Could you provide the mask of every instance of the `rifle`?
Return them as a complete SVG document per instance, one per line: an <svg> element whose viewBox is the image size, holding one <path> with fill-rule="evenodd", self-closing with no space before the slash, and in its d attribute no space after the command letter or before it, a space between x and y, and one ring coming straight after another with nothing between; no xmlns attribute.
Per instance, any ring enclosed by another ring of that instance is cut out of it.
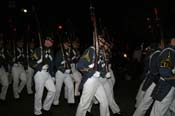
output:
<svg viewBox="0 0 175 116"><path fill-rule="evenodd" d="M60 43L60 45L61 53L63 57L63 61L65 61L65 56L62 43ZM66 67L66 64L64 62L64 67Z"/></svg>
<svg viewBox="0 0 175 116"><path fill-rule="evenodd" d="M63 61L65 61L64 66L65 69L71 69L71 67L68 60L67 60L65 51L63 45L62 41L60 44L60 47L63 58Z"/></svg>
<svg viewBox="0 0 175 116"><path fill-rule="evenodd" d="M41 62L39 63L43 62L44 58L43 55L44 55L43 53L43 49L41 37L40 23L38 17L38 15L37 14L34 6L32 6L32 9L34 16L37 26L38 33L39 45L39 46L41 50L41 57L39 61Z"/></svg>
<svg viewBox="0 0 175 116"><path fill-rule="evenodd" d="M12 44L13 48L12 46L13 50L13 63L17 62L16 61L16 38L13 40L11 41L13 41Z"/></svg>
<svg viewBox="0 0 175 116"><path fill-rule="evenodd" d="M165 80L175 80L175 76L171 76L173 77L165 78L163 79Z"/></svg>
<svg viewBox="0 0 175 116"><path fill-rule="evenodd" d="M105 43L109 48L107 49L109 50L104 50L103 54L104 53L105 64L107 65L105 65L106 71L107 72L109 72L109 64L110 60L109 62L110 58L111 52L110 54L111 50L111 46L110 46ZM106 31L104 27L103 31L103 35L105 35L105 38L107 39L111 38L109 36L109 34L107 30Z"/></svg>
<svg viewBox="0 0 175 116"><path fill-rule="evenodd" d="M107 59L107 54L106 53L107 51L103 49L104 56L105 64L105 68L106 72L109 72L109 68L108 63L110 61L107 61L108 57Z"/></svg>
<svg viewBox="0 0 175 116"><path fill-rule="evenodd" d="M28 23L27 27L26 38L26 54L27 62L26 60L27 64L27 68L26 66L27 70L29 66L29 42L28 44L29 40L29 36L30 26Z"/></svg>
<svg viewBox="0 0 175 116"><path fill-rule="evenodd" d="M99 45L97 36L97 32L96 19L95 12L95 8L90 1L90 12L91 20L93 24L93 45L95 48L95 54L94 65L94 69L97 70L98 54L99 46L97 45Z"/></svg>

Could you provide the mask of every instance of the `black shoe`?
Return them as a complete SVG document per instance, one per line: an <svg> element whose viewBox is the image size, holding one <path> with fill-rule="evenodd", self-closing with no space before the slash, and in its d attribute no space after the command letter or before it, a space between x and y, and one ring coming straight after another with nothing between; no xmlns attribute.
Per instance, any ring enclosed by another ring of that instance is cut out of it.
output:
<svg viewBox="0 0 175 116"><path fill-rule="evenodd" d="M79 100L80 98L80 96L75 96L75 100Z"/></svg>
<svg viewBox="0 0 175 116"><path fill-rule="evenodd" d="M68 103L69 107L73 109L76 109L77 107L76 103Z"/></svg>
<svg viewBox="0 0 175 116"><path fill-rule="evenodd" d="M78 103L79 103L80 100L80 96L75 96L75 102Z"/></svg>
<svg viewBox="0 0 175 116"><path fill-rule="evenodd" d="M88 113L87 111L86 116L93 116L93 114L89 112Z"/></svg>
<svg viewBox="0 0 175 116"><path fill-rule="evenodd" d="M4 105L2 106L7 105L7 101L5 100L0 100L0 105Z"/></svg>
<svg viewBox="0 0 175 116"><path fill-rule="evenodd" d="M47 110L42 110L43 115L41 116L52 116L52 112L50 110L46 111Z"/></svg>

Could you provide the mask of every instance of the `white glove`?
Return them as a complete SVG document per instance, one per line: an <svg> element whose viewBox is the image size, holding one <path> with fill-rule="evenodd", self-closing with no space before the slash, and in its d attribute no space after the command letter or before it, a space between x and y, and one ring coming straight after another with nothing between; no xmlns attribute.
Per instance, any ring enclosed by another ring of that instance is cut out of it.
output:
<svg viewBox="0 0 175 116"><path fill-rule="evenodd" d="M111 76L110 72L107 72L105 76L106 78L110 78Z"/></svg>
<svg viewBox="0 0 175 116"><path fill-rule="evenodd" d="M72 59L73 60L77 57L73 56Z"/></svg>
<svg viewBox="0 0 175 116"><path fill-rule="evenodd" d="M65 61L62 61L61 64L65 64Z"/></svg>
<svg viewBox="0 0 175 116"><path fill-rule="evenodd" d="M65 73L70 74L71 69L70 71L70 69L66 69L65 72Z"/></svg>
<svg viewBox="0 0 175 116"><path fill-rule="evenodd" d="M56 81L55 78L56 77L51 77L54 83Z"/></svg>
<svg viewBox="0 0 175 116"><path fill-rule="evenodd" d="M93 68L94 67L94 63L91 64L87 66L90 68Z"/></svg>
<svg viewBox="0 0 175 116"><path fill-rule="evenodd" d="M42 61L43 57L42 55L41 57L37 62L37 64L41 63L43 60Z"/></svg>
<svg viewBox="0 0 175 116"><path fill-rule="evenodd" d="M93 78L94 76L95 78L100 77L100 73L101 72L97 71L93 74Z"/></svg>
<svg viewBox="0 0 175 116"><path fill-rule="evenodd" d="M103 63L102 66L103 68L105 65L105 63Z"/></svg>
<svg viewBox="0 0 175 116"><path fill-rule="evenodd" d="M172 73L175 74L175 66L172 70Z"/></svg>
<svg viewBox="0 0 175 116"><path fill-rule="evenodd" d="M42 70L47 70L48 69L48 65L46 64L42 66Z"/></svg>

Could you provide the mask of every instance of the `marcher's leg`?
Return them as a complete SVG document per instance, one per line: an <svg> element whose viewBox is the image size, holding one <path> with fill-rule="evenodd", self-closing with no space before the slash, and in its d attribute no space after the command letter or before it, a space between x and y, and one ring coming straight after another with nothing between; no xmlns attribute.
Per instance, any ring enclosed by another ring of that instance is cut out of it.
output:
<svg viewBox="0 0 175 116"><path fill-rule="evenodd" d="M151 116L165 116L166 112L168 111L170 106L173 101L175 92L175 88L173 87L172 87L168 94L166 96L161 102L159 101L155 101L152 108L150 115Z"/></svg>
<svg viewBox="0 0 175 116"><path fill-rule="evenodd" d="M156 85L155 83L152 83L150 87L146 90L145 94L141 102L135 111L133 115L134 116L144 116L146 112L149 108L153 102L153 100L151 96L153 90Z"/></svg>
<svg viewBox="0 0 175 116"><path fill-rule="evenodd" d="M110 116L110 114L108 102L104 87L103 88L102 84L100 84L97 89L97 90L95 94L96 97L99 102L100 106L100 116Z"/></svg>
<svg viewBox="0 0 175 116"><path fill-rule="evenodd" d="M88 111L89 108L92 102L92 100L94 96L99 85L98 79L96 78L90 77L92 78L90 78L85 82L82 94L80 100L78 107L77 106L76 116L85 116L87 111Z"/></svg>
<svg viewBox="0 0 175 116"><path fill-rule="evenodd" d="M6 100L6 97L9 85L8 78L8 76L6 72L3 72L2 76L1 77L1 84L2 82L1 86L2 85L1 89L0 98L2 100Z"/></svg>
<svg viewBox="0 0 175 116"><path fill-rule="evenodd" d="M34 113L35 115L39 115L43 113L41 111L42 107L42 100L44 88L45 82L45 80L46 82L45 77L42 77L41 72L37 72L35 76L34 75L35 89L34 106Z"/></svg>
<svg viewBox="0 0 175 116"><path fill-rule="evenodd" d="M26 84L27 80L26 76L26 72L23 70L23 71L19 73L21 73L19 77L21 81L18 89L18 92L21 93Z"/></svg>
<svg viewBox="0 0 175 116"><path fill-rule="evenodd" d="M53 80L50 78L45 82L45 87L47 88L48 92L43 104L43 109L47 111L50 110L51 104L52 106L53 98L54 100L56 90L55 87Z"/></svg>
<svg viewBox="0 0 175 116"><path fill-rule="evenodd" d="M68 99L68 103L75 103L74 94L74 87L72 78L71 78L70 74L66 74L66 77L64 81L65 85L67 89L67 93L68 97L67 95ZM66 92L66 91L65 90L65 92Z"/></svg>
<svg viewBox="0 0 175 116"><path fill-rule="evenodd" d="M111 89L111 86L110 86L108 81L106 80L104 81L106 81L103 85L103 86L105 90L105 94L106 92L108 102L111 109L114 114L116 113L120 113L120 109L116 102L115 101L113 94L113 89Z"/></svg>
<svg viewBox="0 0 175 116"><path fill-rule="evenodd" d="M56 82L55 86L56 90L56 91L53 103L53 105L59 105L59 100L62 88L63 83L65 78L63 73L61 71L57 71L55 76L56 80L55 78Z"/></svg>

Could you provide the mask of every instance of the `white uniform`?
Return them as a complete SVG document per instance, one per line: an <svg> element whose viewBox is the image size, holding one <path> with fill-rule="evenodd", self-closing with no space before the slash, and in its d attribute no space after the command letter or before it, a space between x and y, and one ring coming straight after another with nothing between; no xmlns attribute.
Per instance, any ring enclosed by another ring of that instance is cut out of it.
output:
<svg viewBox="0 0 175 116"><path fill-rule="evenodd" d="M79 104L77 109L76 116L85 116L91 104L90 100L91 101L92 101L94 96L96 97L100 104L100 116L110 116L109 108L108 106L108 102L104 87L103 86L98 77L90 77L92 78L88 78L88 79L85 83L83 89L83 90L80 100Z"/></svg>
<svg viewBox="0 0 175 116"><path fill-rule="evenodd" d="M112 69L111 64L107 65L109 66L109 70L111 78L110 78L107 80L109 83L112 90L111 93L112 91L112 95L114 95L113 90L114 84L115 86L115 80L116 82L115 76Z"/></svg>
<svg viewBox="0 0 175 116"><path fill-rule="evenodd" d="M65 97L68 101L66 102L71 103L75 103L74 94L74 89L73 80L70 74L65 72L65 73L62 72L58 70L55 75L56 81L56 86L55 84L56 88L56 92L55 97L53 103L55 105L59 105L59 100L63 84L64 83L66 88L64 92L65 92Z"/></svg>
<svg viewBox="0 0 175 116"><path fill-rule="evenodd" d="M67 49L61 48L61 50L57 52L57 53L55 57L55 64L57 68L56 67L57 72L55 74L56 86L55 84L56 88L56 92L53 104L55 105L59 105L59 101L62 88L64 82L65 87L64 90L64 98L68 100L66 101L70 104L74 104L75 103L74 92L74 82L72 77L71 76L71 68L70 64L71 60L70 54L70 50L68 47Z"/></svg>
<svg viewBox="0 0 175 116"><path fill-rule="evenodd" d="M144 116L146 112L149 108L153 102L153 99L151 95L156 85L156 81L157 81L159 77L158 78L159 71L158 60L160 52L160 50L156 50L149 56L148 65L149 73L146 80L144 81L145 83L143 86L143 87L145 91L146 92L141 92L145 94L144 95L139 104L136 110L133 115L134 116ZM146 83L148 87L149 84L149 86L147 89L145 86Z"/></svg>
<svg viewBox="0 0 175 116"><path fill-rule="evenodd" d="M0 100L4 100L2 101L6 100L6 97L9 85L8 74L8 69L5 70L6 65L8 68L8 62L7 57L6 57L4 52L4 48L0 48L0 59L1 61L0 62L2 63L0 67L0 81L1 87L0 96ZM1 42L0 44L2 44ZM4 64L5 63L7 64Z"/></svg>
<svg viewBox="0 0 175 116"><path fill-rule="evenodd" d="M133 115L134 116L144 116L146 112L149 108L153 102L153 98L151 96L153 90L156 85L154 82L153 82L150 87L146 90L145 94L141 100L138 106Z"/></svg>
<svg viewBox="0 0 175 116"><path fill-rule="evenodd" d="M141 101L143 98L145 94L145 91L142 90L145 80L145 78L140 85L137 93L136 98L135 108L137 108L141 102Z"/></svg>
<svg viewBox="0 0 175 116"><path fill-rule="evenodd" d="M168 94L166 96L161 102L159 101L155 101L152 108L150 115L151 116L163 116L167 115L167 113L169 110L169 108L171 104L173 101L175 93L175 88L173 87L172 87Z"/></svg>
<svg viewBox="0 0 175 116"><path fill-rule="evenodd" d="M94 47L90 46L90 47L86 49L79 61L78 64L78 69L82 71L86 77L83 78L86 79L87 79L84 84L83 87L83 89L79 104L77 109L76 116L85 116L87 111L88 111L92 104L94 97L98 100L100 107L100 116L110 116L108 100L105 89L101 81L100 80L100 72L96 71L97 72L93 73L95 51Z"/></svg>
<svg viewBox="0 0 175 116"><path fill-rule="evenodd" d="M43 70L42 71L38 71L34 76L35 86L35 92L34 107L34 113L35 115L39 115L42 114L41 109L43 109L47 111L50 109L55 95L55 86L51 76L47 71ZM44 88L46 88L48 91L46 98L45 97L44 102L42 105L42 100Z"/></svg>
<svg viewBox="0 0 175 116"><path fill-rule="evenodd" d="M109 106L113 113L113 114L120 113L120 109L116 102L114 98L113 91L113 89L111 89L111 85L110 84L109 79L105 78L101 78L99 79L105 90L108 101ZM91 109L94 102L95 102L96 105L96 99L94 99L94 100L91 104L88 110L88 112L91 112Z"/></svg>
<svg viewBox="0 0 175 116"><path fill-rule="evenodd" d="M33 84L33 79L34 69L32 69L29 65L28 68L26 71L27 83L26 84L27 88L27 92L28 94L32 94L33 92L32 88Z"/></svg>
<svg viewBox="0 0 175 116"><path fill-rule="evenodd" d="M0 96L0 100L6 100L6 97L9 85L8 78L8 74L9 73L5 72L5 70L3 66L1 66L0 71L0 77L1 89Z"/></svg>
<svg viewBox="0 0 175 116"><path fill-rule="evenodd" d="M27 53L28 57L27 55L28 60L27 58L28 62L28 66L26 71L27 81L26 85L27 89L27 93L29 94L33 94L33 89L32 91L33 83L34 69L33 67L32 69L32 63L30 62L33 62L33 56L32 56L34 53L34 48L30 48L29 51L28 55Z"/></svg>
<svg viewBox="0 0 175 116"><path fill-rule="evenodd" d="M80 96L79 86L81 82L82 76L82 74L76 69L75 64L71 64L72 75L71 76L73 79L75 83L75 87L74 94L76 96Z"/></svg>
<svg viewBox="0 0 175 116"><path fill-rule="evenodd" d="M161 99L155 100L154 105L153 103L152 109L150 115L151 116L163 116L167 115L167 112L169 112L169 109L174 99L175 92L174 83L170 83L174 81L175 80L166 81L165 79L167 75L167 78L170 78L174 76L173 68L171 67L175 67L174 59L175 57L175 51L173 47L171 46L166 47L168 48L163 49L159 56L160 65L159 70L160 76L159 85L160 85L158 89L160 91L155 91L155 93L159 93L156 98L161 97ZM163 95L165 96L160 96Z"/></svg>
<svg viewBox="0 0 175 116"><path fill-rule="evenodd" d="M15 63L12 68L13 82L13 88L14 98L16 99L20 98L20 95L19 95L22 91L25 86L27 81L26 74L25 69L24 71L24 66L19 63Z"/></svg>

